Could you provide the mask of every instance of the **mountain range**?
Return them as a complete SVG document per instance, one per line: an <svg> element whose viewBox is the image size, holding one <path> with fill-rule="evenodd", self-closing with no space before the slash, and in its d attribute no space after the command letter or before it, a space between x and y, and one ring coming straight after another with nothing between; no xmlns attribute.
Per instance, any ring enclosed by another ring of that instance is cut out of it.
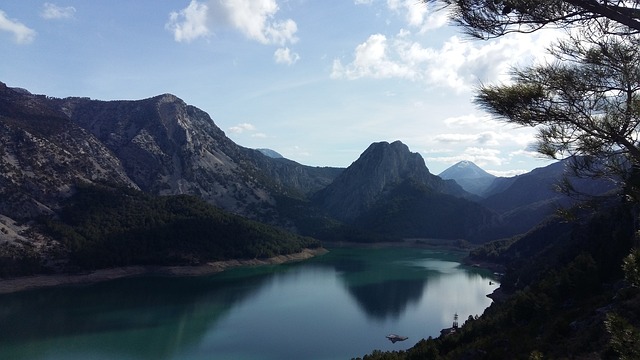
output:
<svg viewBox="0 0 640 360"><path fill-rule="evenodd" d="M524 232L553 212L552 204L563 203L561 195L552 191L553 184L563 177L563 162L513 178L496 178L469 162L458 163L437 176L430 172L421 156L399 141L373 143L347 168L305 166L285 158L270 149L250 149L234 144L204 111L189 105L174 95L165 94L142 100L104 101L75 97L61 99L38 95L0 83L0 246L27 246L38 249L51 248L51 235L38 226L44 218L58 221L79 188L93 186L130 189L151 196L192 196L228 213L323 241L355 241L400 240L404 238L434 238L483 242Z"/></svg>

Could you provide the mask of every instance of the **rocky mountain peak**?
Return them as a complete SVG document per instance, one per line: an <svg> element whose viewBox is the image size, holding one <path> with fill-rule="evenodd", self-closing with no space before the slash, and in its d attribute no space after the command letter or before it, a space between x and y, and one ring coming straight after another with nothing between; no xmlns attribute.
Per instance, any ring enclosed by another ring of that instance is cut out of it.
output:
<svg viewBox="0 0 640 360"><path fill-rule="evenodd" d="M352 219L368 209L379 198L404 181L410 180L426 186L434 191L460 195L464 192L457 184L446 182L430 173L424 162L423 158L417 153L412 153L406 145L399 141L392 142L379 142L371 144L354 163L350 166L330 185L316 194L316 201L338 218L346 220Z"/></svg>
<svg viewBox="0 0 640 360"><path fill-rule="evenodd" d="M428 177L430 174L422 157L417 153L413 153L409 150L408 146L399 141L392 142L394 143L382 142L372 143L361 155L357 161L352 164L347 170L356 174L360 172L374 174L374 177L378 179L377 186L383 188L386 184L398 182L400 179L417 177L418 178Z"/></svg>
<svg viewBox="0 0 640 360"><path fill-rule="evenodd" d="M495 176L487 172L478 166L474 163L470 161L465 160L457 163L448 168L438 175L444 179L452 179L456 180L461 179L468 179L491 178L495 178Z"/></svg>
<svg viewBox="0 0 640 360"><path fill-rule="evenodd" d="M151 98L155 100L159 103L166 103L177 102L184 103L181 99L174 95L169 93L165 93Z"/></svg>
<svg viewBox="0 0 640 360"><path fill-rule="evenodd" d="M487 188L489 188L496 178L495 176L482 169L474 163L470 161L460 161L443 171L439 176L444 179L448 179L456 181L462 188L468 192L481 196L483 195Z"/></svg>

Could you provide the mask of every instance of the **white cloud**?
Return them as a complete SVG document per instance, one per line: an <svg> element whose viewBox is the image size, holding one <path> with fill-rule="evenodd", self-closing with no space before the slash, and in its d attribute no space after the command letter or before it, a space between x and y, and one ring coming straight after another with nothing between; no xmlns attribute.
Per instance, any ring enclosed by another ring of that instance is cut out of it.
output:
<svg viewBox="0 0 640 360"><path fill-rule="evenodd" d="M411 0L387 0L387 7L394 12L404 12L405 20L410 27L419 29L419 33L424 33L429 30L439 28L445 26L448 21L448 15L447 11L435 11L434 9L430 9L428 4L426 2Z"/></svg>
<svg viewBox="0 0 640 360"><path fill-rule="evenodd" d="M429 157L425 158L426 163L435 162L448 164L452 165L457 162L465 160L474 162L477 165L484 168L489 165L498 166L502 165L507 160L501 156L501 151L497 149L473 147L468 147L459 154L454 156L449 156Z"/></svg>
<svg viewBox="0 0 640 360"><path fill-rule="evenodd" d="M538 151L524 149L520 149L512 152L508 155L511 157L522 156L533 158L548 160L551 160L540 153L536 152Z"/></svg>
<svg viewBox="0 0 640 360"><path fill-rule="evenodd" d="M496 170L484 169L484 170L493 175L499 177L511 177L523 174L528 172L530 171L522 169L504 170Z"/></svg>
<svg viewBox="0 0 640 360"><path fill-rule="evenodd" d="M478 135L472 134L439 134L434 137L435 142L446 143L451 143L470 142L475 140L477 136Z"/></svg>
<svg viewBox="0 0 640 360"><path fill-rule="evenodd" d="M0 31L6 31L13 34L15 42L19 44L26 44L32 42L36 35L36 31L27 27L27 26L14 19L9 19L6 14L6 13L0 10Z"/></svg>
<svg viewBox="0 0 640 360"><path fill-rule="evenodd" d="M546 59L545 49L551 41L557 38L558 32L541 32L533 34L513 34L489 41L480 41L464 40L457 36L452 36L439 48L425 47L403 28L396 36L389 39L384 34L374 34L355 48L352 62L344 64L338 59L334 60L331 77L335 79L384 78L400 78L412 81L422 81L429 85L449 88L459 92L470 91L481 83L494 82L506 82L510 81L509 70L519 62L523 65L530 64L536 59Z"/></svg>
<svg viewBox="0 0 640 360"><path fill-rule="evenodd" d="M295 53L292 53L290 49L286 47L285 48L281 48L277 49L274 53L274 59L276 63L290 65L295 64L300 58L299 54Z"/></svg>
<svg viewBox="0 0 640 360"><path fill-rule="evenodd" d="M297 41L295 34L297 31L297 25L292 19L280 20L276 20L275 16L279 9L277 2L274 0L222 0L220 1L212 1L212 11L217 13L233 27L241 32L248 38L264 44L274 44L283 45L288 42L293 43Z"/></svg>
<svg viewBox="0 0 640 360"><path fill-rule="evenodd" d="M469 147L465 149L464 153L471 156L485 158L496 158L501 152L501 151L497 149L485 148L473 147Z"/></svg>
<svg viewBox="0 0 640 360"><path fill-rule="evenodd" d="M61 7L55 4L46 2L48 3L44 3L41 15L44 19L71 19L74 17L76 10L73 6Z"/></svg>
<svg viewBox="0 0 640 360"><path fill-rule="evenodd" d="M219 27L229 27L241 33L249 39L262 43L282 46L288 43L294 43L298 40L296 36L297 28L296 22L291 19L276 19L276 15L279 10L276 0L209 0L207 4L192 0L188 7L178 12L172 12L166 28L172 31L176 41L190 41L199 37L207 37L211 32L208 26Z"/></svg>
<svg viewBox="0 0 640 360"><path fill-rule="evenodd" d="M492 146L496 146L500 145L500 140L502 136L499 134L495 132L484 132L480 134L479 133L476 139L476 142L482 145Z"/></svg>
<svg viewBox="0 0 640 360"><path fill-rule="evenodd" d="M495 132L490 131L486 131L486 132L470 134L469 133L449 134L440 134L435 136L434 139L436 142L445 143L474 143L482 145L492 146L496 146L500 145L500 140L504 136Z"/></svg>
<svg viewBox="0 0 640 360"><path fill-rule="evenodd" d="M354 0L354 4L358 5L363 4L370 4L374 1L372 0Z"/></svg>
<svg viewBox="0 0 640 360"><path fill-rule="evenodd" d="M188 7L178 12L170 12L169 21L165 26L165 28L173 32L175 41L180 42L190 42L201 37L206 37L210 35L210 32L207 25L207 16L208 6L195 0L192 0L188 6Z"/></svg>
<svg viewBox="0 0 640 360"><path fill-rule="evenodd" d="M421 26L424 21L427 10L427 4L413 0L387 0L387 5L389 9L396 11L405 10L406 12L405 17L409 25L418 27Z"/></svg>
<svg viewBox="0 0 640 360"><path fill-rule="evenodd" d="M494 120L488 115L480 116L473 114L459 116L446 118L443 123L449 128L479 129L493 129L500 125L499 121Z"/></svg>
<svg viewBox="0 0 640 360"><path fill-rule="evenodd" d="M390 57L394 55L390 50L386 36L382 34L373 34L366 41L356 47L353 62L344 66L339 59L334 60L331 78L338 78L356 79L365 77L380 78L393 78L395 77L413 80L420 75L408 64Z"/></svg>
<svg viewBox="0 0 640 360"><path fill-rule="evenodd" d="M235 126L230 127L229 130L230 132L239 134L244 132L246 131L251 132L256 130L255 126L249 123L242 123Z"/></svg>
<svg viewBox="0 0 640 360"><path fill-rule="evenodd" d="M535 129L531 128L524 128L525 131L515 132L511 132L510 135L509 140L514 143L521 147L532 148L537 141L536 137L537 133Z"/></svg>
<svg viewBox="0 0 640 360"><path fill-rule="evenodd" d="M268 44L272 44L283 45L287 43L294 43L298 41L298 38L294 35L297 31L297 26L296 22L290 19L287 19L283 21L276 21L270 24L263 29L265 36L264 41L261 37L256 39L263 43Z"/></svg>

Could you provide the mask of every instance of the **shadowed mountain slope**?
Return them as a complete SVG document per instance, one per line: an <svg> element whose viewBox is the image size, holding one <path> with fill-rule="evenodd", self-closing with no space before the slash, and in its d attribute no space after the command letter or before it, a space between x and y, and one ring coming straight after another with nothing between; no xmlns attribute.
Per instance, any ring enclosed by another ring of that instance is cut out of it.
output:
<svg viewBox="0 0 640 360"><path fill-rule="evenodd" d="M339 175L334 182L314 195L314 203L339 219L351 224L390 236L427 238L466 239L479 239L484 228L496 225L497 219L492 212L467 199L473 197L452 180L444 180L430 173L420 155L409 151L408 147L397 140L393 143L381 142L372 144L356 161Z"/></svg>

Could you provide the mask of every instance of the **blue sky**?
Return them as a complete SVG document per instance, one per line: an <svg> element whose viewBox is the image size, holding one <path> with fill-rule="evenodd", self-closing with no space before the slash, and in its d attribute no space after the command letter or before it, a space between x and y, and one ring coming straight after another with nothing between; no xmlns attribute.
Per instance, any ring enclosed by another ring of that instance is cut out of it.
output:
<svg viewBox="0 0 640 360"><path fill-rule="evenodd" d="M135 0L70 0L50 2L25 0L0 3L0 82L55 97L84 96L102 100L141 99L168 92L209 113L216 124L237 144L253 148L270 148L295 161L312 166L349 166L372 142L400 140L422 155L431 172L437 174L460 160L470 160L496 175L514 175L550 163L529 150L535 131L494 121L472 103L475 88L480 84L507 82L509 67L544 60L544 48L557 36L553 32L509 36L490 41L467 40L459 29L446 25L446 12L438 12L417 0Z"/></svg>

